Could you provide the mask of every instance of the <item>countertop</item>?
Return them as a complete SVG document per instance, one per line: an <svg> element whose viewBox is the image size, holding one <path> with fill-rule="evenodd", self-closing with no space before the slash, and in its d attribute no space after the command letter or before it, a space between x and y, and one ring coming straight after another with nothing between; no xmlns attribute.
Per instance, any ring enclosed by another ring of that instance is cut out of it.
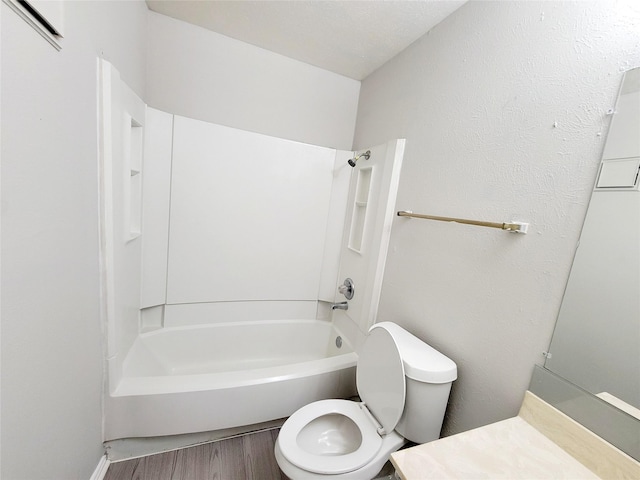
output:
<svg viewBox="0 0 640 480"><path fill-rule="evenodd" d="M392 453L391 460L401 480L446 479L537 479L576 479L585 480L603 478L630 479L640 479L640 463L619 450L530 392L526 392L524 400L518 416L479 428Z"/></svg>
<svg viewBox="0 0 640 480"><path fill-rule="evenodd" d="M498 479L595 479L600 478L520 417L514 417L509 419L432 442L393 453L391 457L400 478L404 480L425 479L481 479L485 478Z"/></svg>

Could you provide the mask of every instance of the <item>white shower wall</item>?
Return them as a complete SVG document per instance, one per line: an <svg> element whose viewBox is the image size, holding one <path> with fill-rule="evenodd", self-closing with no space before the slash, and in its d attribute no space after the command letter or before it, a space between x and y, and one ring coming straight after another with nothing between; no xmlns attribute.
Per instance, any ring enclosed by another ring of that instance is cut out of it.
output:
<svg viewBox="0 0 640 480"><path fill-rule="evenodd" d="M167 303L262 300L317 300L335 153L333 149L313 146L176 116L174 130Z"/></svg>
<svg viewBox="0 0 640 480"><path fill-rule="evenodd" d="M173 115L147 107L144 153L142 241L142 266L141 297L140 308L166 304L167 259L168 249L170 199Z"/></svg>
<svg viewBox="0 0 640 480"><path fill-rule="evenodd" d="M143 328L220 321L295 317L315 318L318 299L332 300L336 285L338 258L343 226L350 168L343 168L350 153L263 135L173 115L149 108L146 137L143 247L142 308L167 305L164 311L150 309L143 312Z"/></svg>
<svg viewBox="0 0 640 480"><path fill-rule="evenodd" d="M100 142L99 146L100 158L99 164L100 184L100 232L101 298L103 318L106 324L107 342L106 351L110 376L120 377L123 359L138 333L138 320L140 304L141 271L140 267L142 251L140 220L141 216L141 178L144 174L142 144L146 122L146 105L122 80L118 71L107 61L99 60Z"/></svg>

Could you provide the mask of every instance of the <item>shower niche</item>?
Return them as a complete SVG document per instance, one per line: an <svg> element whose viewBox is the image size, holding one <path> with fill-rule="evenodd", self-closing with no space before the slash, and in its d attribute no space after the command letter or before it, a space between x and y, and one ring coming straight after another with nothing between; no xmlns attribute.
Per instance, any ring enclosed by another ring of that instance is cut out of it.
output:
<svg viewBox="0 0 640 480"><path fill-rule="evenodd" d="M365 221L367 217L367 207L368 203L372 172L372 168L363 168L357 171L356 192L355 200L353 206L352 220L348 245L349 248L359 253L361 251L364 232Z"/></svg>

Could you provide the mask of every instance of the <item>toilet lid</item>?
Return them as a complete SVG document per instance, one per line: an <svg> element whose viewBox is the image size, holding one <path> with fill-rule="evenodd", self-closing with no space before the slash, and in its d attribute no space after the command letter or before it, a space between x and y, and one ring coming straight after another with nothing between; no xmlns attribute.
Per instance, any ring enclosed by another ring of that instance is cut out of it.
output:
<svg viewBox="0 0 640 480"><path fill-rule="evenodd" d="M357 365L356 376L357 387L360 397L367 407L384 429L382 433L386 434L394 430L402 415L404 409L406 388L403 362L394 338L385 328L378 328L374 326L369 332L360 353Z"/></svg>

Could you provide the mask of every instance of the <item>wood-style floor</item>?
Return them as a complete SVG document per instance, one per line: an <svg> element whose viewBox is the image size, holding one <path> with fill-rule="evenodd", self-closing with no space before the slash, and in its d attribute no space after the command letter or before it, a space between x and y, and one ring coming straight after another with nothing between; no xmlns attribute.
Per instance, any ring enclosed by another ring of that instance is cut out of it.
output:
<svg viewBox="0 0 640 480"><path fill-rule="evenodd" d="M164 453L113 463L109 467L104 480L272 480L284 480L288 478L279 470L274 454L274 445L279 429L274 429Z"/></svg>

